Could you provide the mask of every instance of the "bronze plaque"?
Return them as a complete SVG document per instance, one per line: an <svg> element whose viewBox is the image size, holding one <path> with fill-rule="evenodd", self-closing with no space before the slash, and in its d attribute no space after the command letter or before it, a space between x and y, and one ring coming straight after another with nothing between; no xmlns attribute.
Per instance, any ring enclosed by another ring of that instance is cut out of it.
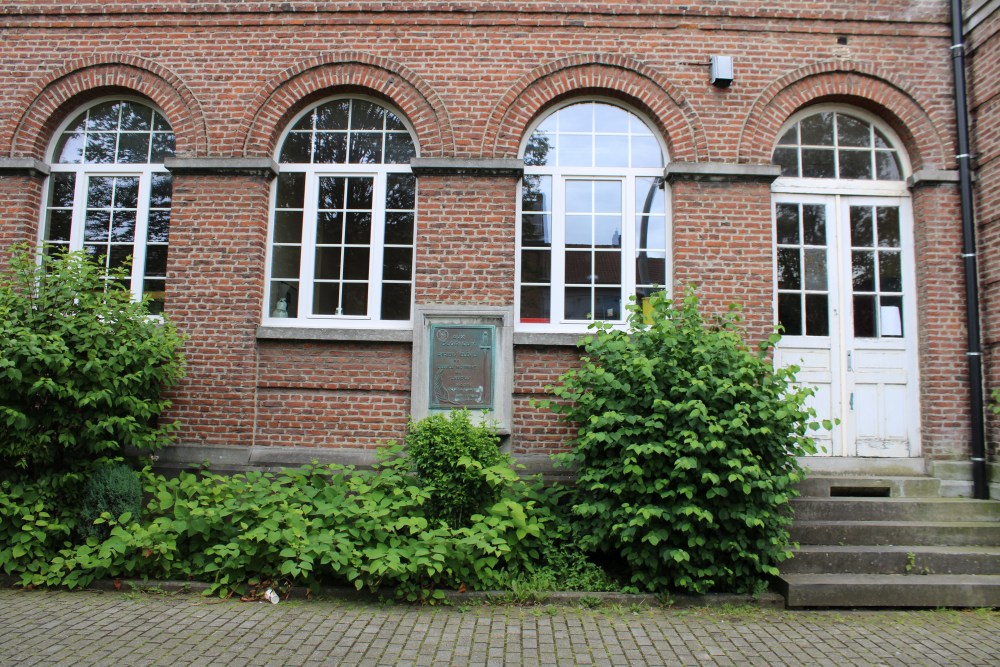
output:
<svg viewBox="0 0 1000 667"><path fill-rule="evenodd" d="M437 410L459 408L492 410L493 403L495 325L474 325L432 324L430 334L430 395L429 408Z"/></svg>

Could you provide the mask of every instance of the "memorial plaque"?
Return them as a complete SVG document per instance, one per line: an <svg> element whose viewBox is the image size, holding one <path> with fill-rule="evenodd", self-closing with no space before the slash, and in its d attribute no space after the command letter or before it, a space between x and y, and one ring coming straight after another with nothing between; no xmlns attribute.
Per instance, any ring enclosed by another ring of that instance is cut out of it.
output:
<svg viewBox="0 0 1000 667"><path fill-rule="evenodd" d="M430 394L429 409L436 410L463 408L482 410L493 410L495 325L432 324L430 334Z"/></svg>

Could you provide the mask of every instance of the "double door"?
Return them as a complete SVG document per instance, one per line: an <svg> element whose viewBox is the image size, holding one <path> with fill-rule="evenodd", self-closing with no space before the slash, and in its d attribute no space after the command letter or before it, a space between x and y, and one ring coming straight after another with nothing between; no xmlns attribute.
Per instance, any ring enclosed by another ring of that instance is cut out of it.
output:
<svg viewBox="0 0 1000 667"><path fill-rule="evenodd" d="M810 402L818 417L836 422L833 429L815 434L820 454L834 456L906 457L919 455L919 412L916 352L916 313L911 214L907 198L834 195L819 196L786 194L774 196L776 313L785 333L775 353L777 365L798 365L797 379L816 391Z"/></svg>

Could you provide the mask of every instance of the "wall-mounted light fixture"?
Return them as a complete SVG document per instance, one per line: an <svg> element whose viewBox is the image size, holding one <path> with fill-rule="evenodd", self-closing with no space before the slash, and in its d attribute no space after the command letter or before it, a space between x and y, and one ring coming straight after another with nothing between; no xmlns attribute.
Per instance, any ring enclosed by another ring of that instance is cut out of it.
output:
<svg viewBox="0 0 1000 667"><path fill-rule="evenodd" d="M720 88L727 88L732 82L734 78L734 73L733 58L729 56L718 56L714 55L710 57L710 83Z"/></svg>

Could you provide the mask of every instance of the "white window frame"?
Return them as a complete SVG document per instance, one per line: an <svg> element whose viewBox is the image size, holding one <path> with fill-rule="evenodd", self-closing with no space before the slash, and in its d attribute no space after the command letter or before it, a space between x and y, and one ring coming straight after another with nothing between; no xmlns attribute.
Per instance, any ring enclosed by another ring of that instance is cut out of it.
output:
<svg viewBox="0 0 1000 667"><path fill-rule="evenodd" d="M280 152L290 132L302 118L324 104L343 99L366 101L379 105L394 114L405 126L413 142L417 157L420 149L413 126L400 111L382 100L362 95L341 95L327 98L310 105L295 116L280 135L274 156L279 173L301 173L305 175L301 251L298 282L299 288L298 317L274 318L269 308L271 301L272 271L278 179L272 182L270 195L264 294L262 309L262 326L312 328L412 330L414 317L414 295L416 284L416 257L419 222L419 213L415 189L413 247L413 260L411 268L410 320L384 320L380 319L385 228L385 197L388 174L413 174L410 165L393 163L371 164L337 163L279 163ZM318 203L317 194L320 177L355 177L359 176L374 178L368 285L368 315L333 315L312 313L315 280L314 276L316 243L305 241L316 237Z"/></svg>
<svg viewBox="0 0 1000 667"><path fill-rule="evenodd" d="M517 186L515 286L515 330L525 332L586 333L594 320L573 320L565 318L565 182L573 180L591 180L620 181L623 185L621 254L623 263L621 278L621 318L614 320L600 320L624 329L628 314L626 306L636 289L636 180L640 178L655 178L660 180L663 191L665 230L665 284L659 287L669 290L672 280L672 217L669 185L664 182L664 167L563 167L554 165L538 166L524 165L524 176L550 176L552 180L550 307L550 321L546 323L521 322L522 193L523 179ZM531 124L525 134L518 154L523 157L530 139L539 126L554 114L569 106L581 103L593 102L617 106L645 123L658 143L664 159L664 166L669 162L669 155L662 137L655 130L644 114L616 100L598 97L570 100L551 109Z"/></svg>
<svg viewBox="0 0 1000 667"><path fill-rule="evenodd" d="M149 200L153 174L170 174L162 163L127 164L60 163L55 152L64 132L81 114L92 108L108 102L134 102L152 109L166 120L166 115L152 101L132 96L110 96L95 100L76 109L65 118L54 133L46 152L49 159L49 174L45 180L38 229L39 247L46 243L47 221L52 176L58 173L74 173L74 196L70 238L68 247L70 252L81 251L84 246L84 230L87 207L87 188L89 179L104 177L135 177L139 179L138 196L130 278L130 288L133 298L138 301L142 299L145 275L146 249L148 240Z"/></svg>

